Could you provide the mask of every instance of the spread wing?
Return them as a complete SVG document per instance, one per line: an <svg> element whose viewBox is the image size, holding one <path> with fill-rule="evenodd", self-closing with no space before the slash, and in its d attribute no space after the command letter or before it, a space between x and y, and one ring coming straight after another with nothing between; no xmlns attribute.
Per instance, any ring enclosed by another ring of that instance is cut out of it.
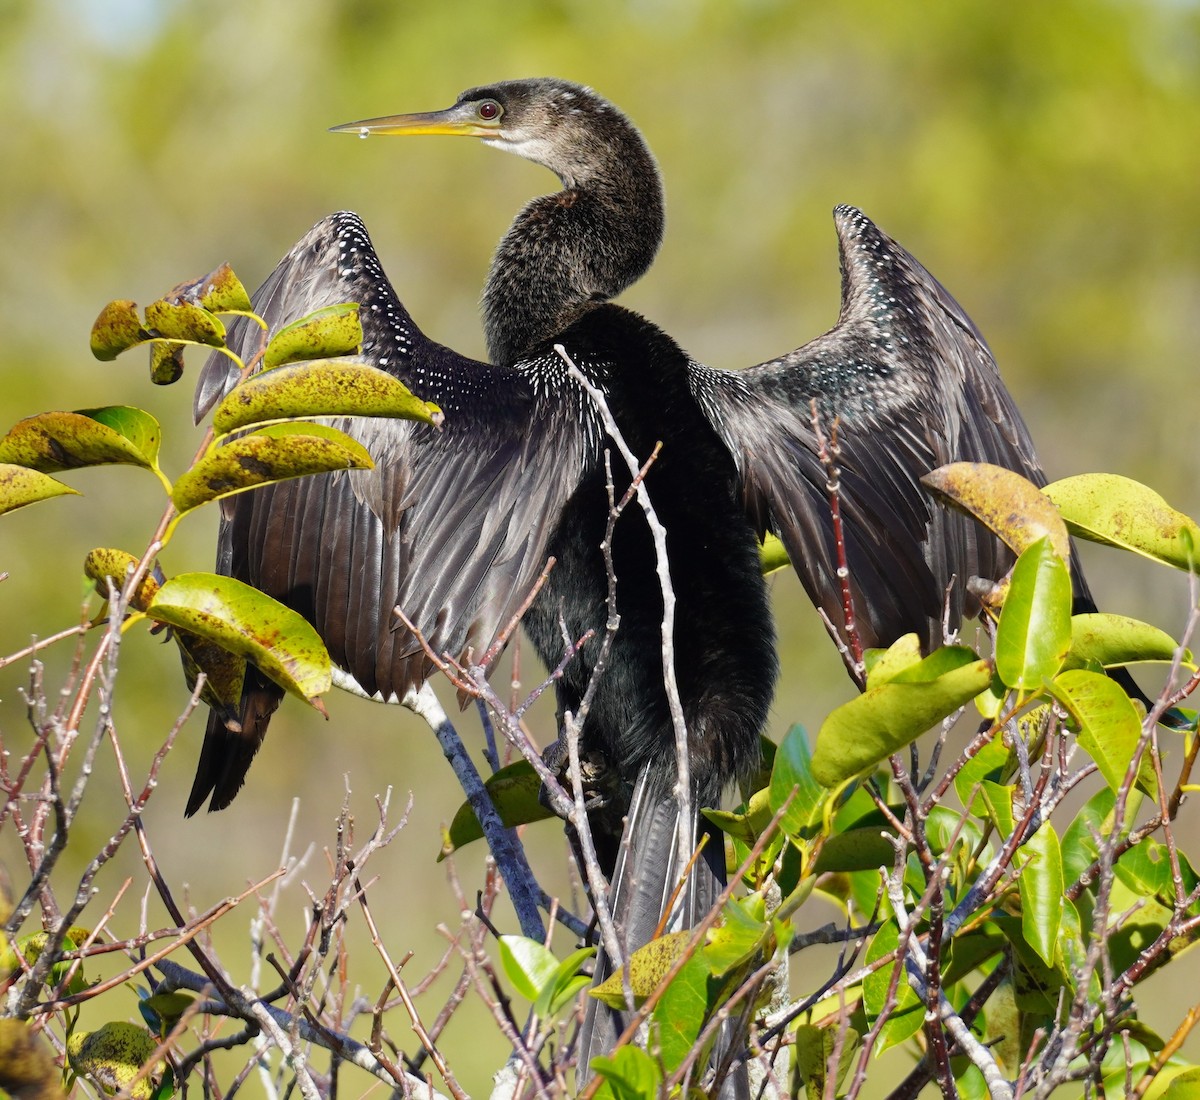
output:
<svg viewBox="0 0 1200 1100"><path fill-rule="evenodd" d="M414 636L392 612L398 606L438 653L482 655L519 608L543 567L550 530L587 464L582 429L560 394L533 386L523 372L472 361L424 337L396 297L358 216L342 212L323 219L298 242L254 296L255 311L275 329L315 309L348 300L359 302L364 337L360 359L384 369L444 410L442 429L404 420L358 419L338 423L372 453L375 469L313 476L264 487L224 500L218 547L218 568L284 602L313 623L351 687L368 696L400 701L427 678L432 666ZM187 814L194 813L211 793L210 809L220 809L235 797L280 696L279 689L251 669L243 702L241 731L230 729L212 714ZM199 380L194 411L201 418L237 380L236 366L220 354L210 357ZM243 353L256 347L256 326L231 327L230 346Z"/></svg>
<svg viewBox="0 0 1200 1100"><path fill-rule="evenodd" d="M915 630L927 647L938 642L948 586L951 624L979 611L965 584L973 575L995 580L1011 565L1011 553L981 525L937 505L919 485L920 476L950 461L982 461L1010 468L1040 485L1046 482L1024 421L1000 378L990 348L960 306L924 267L855 208L840 205L835 211L842 271L842 302L838 322L829 332L783 357L737 373L695 367L693 387L739 464L749 512L761 528L779 534L810 597L845 637L826 469L820 460L813 405L826 439L836 424L844 538L859 634L865 646L885 645Z"/></svg>

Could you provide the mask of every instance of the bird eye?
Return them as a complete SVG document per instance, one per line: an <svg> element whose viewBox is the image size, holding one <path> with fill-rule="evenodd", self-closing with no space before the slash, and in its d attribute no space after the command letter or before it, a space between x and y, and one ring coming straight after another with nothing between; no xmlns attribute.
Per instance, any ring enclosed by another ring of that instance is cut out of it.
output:
<svg viewBox="0 0 1200 1100"><path fill-rule="evenodd" d="M489 100L481 102L477 109L478 116L485 121L491 121L496 119L501 115L502 110L499 104L494 101Z"/></svg>

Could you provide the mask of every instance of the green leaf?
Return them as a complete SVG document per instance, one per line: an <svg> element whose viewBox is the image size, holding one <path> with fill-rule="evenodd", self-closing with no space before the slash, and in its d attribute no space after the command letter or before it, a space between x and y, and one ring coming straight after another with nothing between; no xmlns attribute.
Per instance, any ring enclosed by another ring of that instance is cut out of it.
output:
<svg viewBox="0 0 1200 1100"><path fill-rule="evenodd" d="M185 300L172 301L164 298L151 303L145 308L145 326L153 335L173 341L184 341L214 347L223 347L225 342L225 328L219 319L206 309Z"/></svg>
<svg viewBox="0 0 1200 1100"><path fill-rule="evenodd" d="M1192 519L1169 506L1161 496L1138 482L1114 474L1087 474L1064 479L1047 486L1044 491L1057 505L1072 534L1093 541L1128 550L1183 570L1195 569L1200 542L1200 528Z"/></svg>
<svg viewBox="0 0 1200 1100"><path fill-rule="evenodd" d="M219 404L213 414L213 428L219 434L225 434L251 424L272 420L319 416L379 416L412 419L439 426L443 418L437 406L419 399L395 378L383 371L361 363L333 360L319 360L278 367L253 376L232 390Z"/></svg>
<svg viewBox="0 0 1200 1100"><path fill-rule="evenodd" d="M176 480L172 493L175 506L181 514L207 503L245 490L295 477L352 469L370 469L373 465L369 454L359 442L339 430L323 425L304 422L268 425L235 439L214 443L205 455Z"/></svg>
<svg viewBox="0 0 1200 1100"><path fill-rule="evenodd" d="M523 936L503 935L499 937L500 958L505 974L516 989L530 1002L536 1001L544 988L553 977L559 965L558 960L550 950L541 943Z"/></svg>
<svg viewBox="0 0 1200 1100"><path fill-rule="evenodd" d="M617 1049L610 1055L598 1055L591 1060L591 1067L596 1074L603 1079L603 1084L597 1095L597 1100L658 1100L662 1077L655 1060L641 1048L629 1044Z"/></svg>
<svg viewBox="0 0 1200 1100"><path fill-rule="evenodd" d="M362 329L358 314L360 306L356 303L342 303L321 308L279 329L270 340L264 353L263 368L269 369L289 363L341 356L358 352L362 342Z"/></svg>
<svg viewBox="0 0 1200 1100"><path fill-rule="evenodd" d="M548 982L544 985L534 1005L535 1010L542 1019L553 1018L561 1009L574 1000L578 993L590 983L590 976L578 972L585 961L595 955L595 949L590 947L578 949L560 963Z"/></svg>
<svg viewBox="0 0 1200 1100"><path fill-rule="evenodd" d="M900 973L895 992L895 1010L890 1015L879 1037L876 1053L880 1053L892 1046L907 1040L922 1027L924 1007L916 992L911 987L905 975ZM901 960L891 965L884 966L867 975L863 981L863 1003L869 1020L873 1023L888 1003L888 992L896 966L904 966ZM896 951L899 944L899 929L894 920L888 920L878 931L868 947L865 962L870 963Z"/></svg>
<svg viewBox="0 0 1200 1100"><path fill-rule="evenodd" d="M1161 1094L1161 1100L1200 1100L1200 1067L1185 1067L1175 1076L1171 1077L1167 1086ZM1145 1094L1148 1098L1153 1095L1153 1088Z"/></svg>
<svg viewBox="0 0 1200 1100"><path fill-rule="evenodd" d="M1011 766L1012 752L1004 743L1002 738L998 734L985 744L959 771L954 780L955 790L962 805L978 817L980 811L977 797L975 802L971 802L971 794L985 779L1000 780Z"/></svg>
<svg viewBox="0 0 1200 1100"><path fill-rule="evenodd" d="M160 437L158 422L148 414L129 407L113 407L76 412L46 412L19 421L0 442L0 463L13 463L46 473L106 464L128 464L152 469L156 462Z"/></svg>
<svg viewBox="0 0 1200 1100"><path fill-rule="evenodd" d="M1054 965L1063 910L1064 877L1061 851L1058 838L1049 822L1045 822L1018 852L1018 864L1021 869L1019 881L1022 906L1022 930L1026 941L1048 966Z"/></svg>
<svg viewBox="0 0 1200 1100"><path fill-rule="evenodd" d="M831 872L873 871L883 866L889 866L894 858L895 850L884 834L882 821L876 827L836 831L825 839L818 853L813 869L816 874Z"/></svg>
<svg viewBox="0 0 1200 1100"><path fill-rule="evenodd" d="M156 418L139 408L127 406L108 406L104 407L77 410L81 415L86 416L110 428L125 438L136 453L144 458L146 466L156 467L161 443L161 428Z"/></svg>
<svg viewBox="0 0 1200 1100"><path fill-rule="evenodd" d="M763 576L768 576L791 565L790 559L782 542L772 532L765 532L760 547L760 566Z"/></svg>
<svg viewBox="0 0 1200 1100"><path fill-rule="evenodd" d="M1125 616L1103 613L1074 615L1071 620L1072 638L1067 667L1078 667L1093 664L1108 668L1140 662L1171 662L1179 646L1170 635L1155 626ZM1184 649L1183 654L1184 663L1194 668L1191 650Z"/></svg>
<svg viewBox="0 0 1200 1100"><path fill-rule="evenodd" d="M833 787L859 774L909 743L958 709L989 685L992 675L991 663L985 660L975 660L925 682L892 681L867 691L832 711L821 727L812 761L812 773L818 782Z"/></svg>
<svg viewBox="0 0 1200 1100"><path fill-rule="evenodd" d="M761 949L767 929L764 899L760 894L752 894L744 898L731 898L724 907L722 923L710 930L702 955L710 971L715 977L722 977L736 967L754 957Z"/></svg>
<svg viewBox="0 0 1200 1100"><path fill-rule="evenodd" d="M1070 556L1069 538L1063 520L1045 493L1015 472L991 464L959 462L943 466L922 477L921 483L941 500L973 517L986 526L1019 555L1043 537L1048 538L1060 557L1065 560Z"/></svg>
<svg viewBox="0 0 1200 1100"><path fill-rule="evenodd" d="M866 652L864 661L866 669L868 687L877 687L889 682L905 670L919 664L922 659L920 641L914 632L901 637L885 650L873 649Z"/></svg>
<svg viewBox="0 0 1200 1100"><path fill-rule="evenodd" d="M293 610L235 579L208 573L184 573L166 582L152 600L147 614L154 619L195 634L250 661L282 688L309 703L331 688L330 660L324 646L313 627Z"/></svg>
<svg viewBox="0 0 1200 1100"><path fill-rule="evenodd" d="M94 357L102 361L112 361L122 352L151 338L150 334L143 328L135 302L127 300L115 300L108 303L101 311L92 327L90 341L91 350Z"/></svg>
<svg viewBox="0 0 1200 1100"><path fill-rule="evenodd" d="M1048 539L1042 537L1021 553L1013 569L1009 590L1003 605L996 634L995 653L996 671L1006 685L1028 692L1040 691L1044 682L1058 672L1071 646L1071 580L1065 559L1056 552Z"/></svg>
<svg viewBox="0 0 1200 1100"><path fill-rule="evenodd" d="M155 1039L144 1029L128 1022L113 1021L92 1032L75 1031L67 1038L67 1054L72 1069L80 1076L86 1076L99 1083L106 1091L113 1092L130 1089L133 1100L150 1100L155 1086L148 1076L132 1084L139 1070L152 1056L157 1046Z"/></svg>
<svg viewBox="0 0 1200 1100"><path fill-rule="evenodd" d="M1102 776L1114 791L1120 787L1141 738L1142 720L1133 703L1122 688L1106 676L1086 670L1066 670L1049 685L1055 697L1068 711L1079 728L1078 743L1096 763ZM1157 782L1147 753L1141 762L1137 783L1150 794L1157 791Z"/></svg>
<svg viewBox="0 0 1200 1100"><path fill-rule="evenodd" d="M540 799L541 781L529 762L523 759L498 770L486 780L485 786L504 826L509 828L553 817L553 813ZM482 838L483 833L474 811L468 802L464 801L457 811L444 838L438 862L466 844Z"/></svg>
<svg viewBox="0 0 1200 1100"><path fill-rule="evenodd" d="M20 465L0 463L0 514L15 510L21 507L60 495L79 495L77 491L47 475Z"/></svg>
<svg viewBox="0 0 1200 1100"><path fill-rule="evenodd" d="M837 1068L837 1080L834 1085L840 1088L842 1081L855 1061L855 1055L862 1042L862 1035L852 1027L840 1035L838 1027L818 1027L811 1024L801 1024L794 1029L795 1053L794 1078L804 1090L806 1100L821 1100L826 1094L829 1061L840 1044L841 1053Z"/></svg>
<svg viewBox="0 0 1200 1100"><path fill-rule="evenodd" d="M781 826L785 834L791 837L799 837L813 826L820 823L828 792L811 774L811 753L806 732L798 723L790 728L777 750L769 787L769 807L773 817L787 803L787 809L781 821Z"/></svg>
<svg viewBox="0 0 1200 1100"><path fill-rule="evenodd" d="M709 1013L713 1007L708 969L703 959L696 955L687 960L665 990L650 1017L651 1031L657 1033L659 1055L667 1072L672 1072L692 1052Z"/></svg>

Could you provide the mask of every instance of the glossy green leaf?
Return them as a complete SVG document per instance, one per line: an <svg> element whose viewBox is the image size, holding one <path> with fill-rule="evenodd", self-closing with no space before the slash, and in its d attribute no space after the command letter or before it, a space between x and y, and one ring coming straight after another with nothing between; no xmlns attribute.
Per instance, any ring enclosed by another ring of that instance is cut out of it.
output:
<svg viewBox="0 0 1200 1100"><path fill-rule="evenodd" d="M1060 844L1057 835L1049 822L1045 822L1018 852L1017 861L1021 871L1019 880L1022 910L1022 929L1026 941L1049 967L1054 964L1063 909L1064 876Z"/></svg>
<svg viewBox="0 0 1200 1100"><path fill-rule="evenodd" d="M765 788L753 793L744 812L716 810L705 807L701 808L701 812L706 819L714 824L723 832L749 847L753 845L770 823L773 816L770 805L770 790Z"/></svg>
<svg viewBox="0 0 1200 1100"><path fill-rule="evenodd" d="M523 936L511 935L501 935L498 940L500 957L504 972L514 987L530 1002L536 1001L545 986L553 977L559 963L553 953L541 943Z"/></svg>
<svg viewBox="0 0 1200 1100"><path fill-rule="evenodd" d="M147 465L154 467L157 463L161 442L161 427L156 418L139 408L128 406L109 406L77 410L82 415L90 418L106 426L125 438L136 453L143 457Z"/></svg>
<svg viewBox="0 0 1200 1100"><path fill-rule="evenodd" d="M978 751L973 758L967 761L955 776L954 783L955 790L962 805L972 813L979 815L978 798L971 802L972 792L986 779L999 780L1011 765L1012 752L1004 743L1002 737L997 734Z"/></svg>
<svg viewBox="0 0 1200 1100"><path fill-rule="evenodd" d="M92 410L47 412L21 420L0 441L0 462L18 464L46 473L106 464L126 464L152 468L156 463L160 438L158 423L148 414L128 406Z"/></svg>
<svg viewBox="0 0 1200 1100"><path fill-rule="evenodd" d="M150 1100L154 1090L153 1081L147 1076L133 1083L138 1073L155 1052L158 1042L143 1028L128 1022L114 1021L105 1024L95 1031L74 1031L67 1038L67 1056L72 1069L80 1076L86 1076L97 1082L110 1094L127 1089L135 1100Z"/></svg>
<svg viewBox="0 0 1200 1100"><path fill-rule="evenodd" d="M989 464L960 462L943 466L922 477L922 484L944 502L972 516L993 532L1018 555L1043 537L1047 538L1062 559L1069 559L1070 550L1067 529L1053 504L1039 488L1011 470Z"/></svg>
<svg viewBox="0 0 1200 1100"><path fill-rule="evenodd" d="M987 809L987 816L995 826L998 834L1003 839L1007 839L1015 831L1016 819L1013 810L1013 787L989 780L984 780L981 785L980 792Z"/></svg>
<svg viewBox="0 0 1200 1100"><path fill-rule="evenodd" d="M890 865L894 861L895 850L885 834L882 822L872 828L859 828L836 832L824 839L814 864L814 873L869 871Z"/></svg>
<svg viewBox="0 0 1200 1100"><path fill-rule="evenodd" d="M598 1055L591 1060L591 1067L596 1074L603 1079L601 1087L596 1095L598 1100L658 1100L662 1081L662 1075L655 1060L645 1051L638 1047L628 1044L613 1051L611 1055Z"/></svg>
<svg viewBox="0 0 1200 1100"><path fill-rule="evenodd" d="M721 922L710 931L702 953L709 970L714 976L721 977L756 956L761 949L767 929L765 904L761 894L753 894L743 898L733 898L724 906Z"/></svg>
<svg viewBox="0 0 1200 1100"><path fill-rule="evenodd" d="M1106 676L1086 670L1068 670L1061 673L1050 686L1053 693L1079 727L1078 743L1096 763L1101 774L1114 791L1120 787L1141 737L1143 720L1124 690ZM1151 793L1158 789L1148 756L1144 756L1138 775L1139 786Z"/></svg>
<svg viewBox="0 0 1200 1100"><path fill-rule="evenodd" d="M1114 789L1106 786L1091 797L1079 811L1063 834L1062 849L1065 881L1072 884L1098 857L1098 849L1095 837L1105 838L1111 835L1113 823L1112 814L1115 803ZM1129 808L1130 816L1136 816L1137 805L1135 801Z"/></svg>
<svg viewBox="0 0 1200 1100"><path fill-rule="evenodd" d="M837 1079L834 1084L838 1088L856 1060L856 1055L862 1041L862 1035L852 1027L842 1030L836 1026L823 1028L808 1024L800 1024L792 1030L795 1044L793 1078L804 1091L803 1095L809 1100L821 1100L826 1094L829 1060L840 1047L840 1059L837 1065Z"/></svg>
<svg viewBox="0 0 1200 1100"><path fill-rule="evenodd" d="M903 636L886 649L876 649L868 650L864 657L868 688L880 686L890 681L902 672L919 664L922 659L920 642L915 632Z"/></svg>
<svg viewBox="0 0 1200 1100"><path fill-rule="evenodd" d="M122 352L150 338L150 334L143 327L136 304L128 300L113 300L103 308L92 326L90 344L93 356L102 361L112 361Z"/></svg>
<svg viewBox="0 0 1200 1100"><path fill-rule="evenodd" d="M367 451L360 443L344 433L325 425L302 422L292 422L265 426L245 435L213 445L204 456L176 480L172 494L175 507L182 513L234 493L299 476L350 469L370 469L373 464Z"/></svg>
<svg viewBox="0 0 1200 1100"><path fill-rule="evenodd" d="M501 769L487 778L485 786L504 826L510 828L556 816L540 799L541 781L530 763L523 759ZM464 801L456 812L445 836L443 846L438 856L439 861L465 845L482 838L483 834L475 813L469 803Z"/></svg>
<svg viewBox="0 0 1200 1100"><path fill-rule="evenodd" d="M658 1040L658 1053L667 1071L672 1072L691 1054L708 1015L711 1010L709 972L704 961L697 954L686 962L664 991L651 1016L651 1027Z"/></svg>
<svg viewBox="0 0 1200 1100"><path fill-rule="evenodd" d="M1044 682L1058 672L1071 646L1071 620L1072 586L1066 562L1055 550L1048 539L1042 538L1029 545L1020 555L1013 569L1010 587L1004 602L997 629L995 647L996 670L1005 685L1028 692L1041 690Z"/></svg>
<svg viewBox="0 0 1200 1100"><path fill-rule="evenodd" d="M0 463L0 514L34 503L62 495L79 495L77 491L49 476L21 465Z"/></svg>
<svg viewBox="0 0 1200 1100"><path fill-rule="evenodd" d="M639 1004L657 988L675 962L686 949L692 933L684 931L659 936L635 951L629 959L631 988L635 998L635 1003ZM622 974L618 970L588 992L612 1008L625 1009Z"/></svg>
<svg viewBox="0 0 1200 1100"><path fill-rule="evenodd" d="M867 691L836 709L826 718L819 733L811 767L814 778L825 786L833 787L859 774L909 743L960 708L990 684L992 673L990 661L974 660L925 682L893 681Z"/></svg>
<svg viewBox="0 0 1200 1100"><path fill-rule="evenodd" d="M435 405L419 400L399 381L382 370L360 363L332 360L320 360L283 366L253 376L232 390L219 404L213 414L213 428L220 435L248 425L270 420L319 416L377 416L413 419L436 425L442 422L442 414Z"/></svg>
<svg viewBox="0 0 1200 1100"><path fill-rule="evenodd" d="M560 963L542 988L534 1005L535 1010L542 1019L553 1018L568 1004L572 1002L580 991L591 983L590 976L579 972L583 964L596 953L595 948L588 947L578 949Z"/></svg>
<svg viewBox="0 0 1200 1100"><path fill-rule="evenodd" d="M877 1043L876 1054L906 1040L919 1031L923 1024L924 1006L902 972L898 979L894 996L895 1011L890 1014ZM863 1003L869 1020L873 1023L889 1002L888 992L897 965L904 966L901 961L875 970L863 979ZM870 963L896 951L899 944L899 929L894 920L887 920L875 935L868 946L865 962Z"/></svg>
<svg viewBox="0 0 1200 1100"><path fill-rule="evenodd" d="M362 329L358 313L358 303L342 303L321 308L279 329L270 340L264 353L263 368L268 369L295 362L337 357L358 352L362 342Z"/></svg>
<svg viewBox="0 0 1200 1100"><path fill-rule="evenodd" d="M1169 1067L1180 1071L1167 1077L1165 1089L1161 1091L1161 1100L1200 1100L1200 1067L1189 1066L1185 1067ZM1153 1095L1157 1090L1152 1087L1144 1095L1145 1100L1159 1100ZM1120 1088L1124 1079L1119 1079L1114 1082L1114 1088ZM1164 1082L1156 1081L1157 1085Z"/></svg>
<svg viewBox="0 0 1200 1100"><path fill-rule="evenodd" d="M786 804L787 808L781 821L781 827L788 836L798 837L820 822L828 792L813 776L811 768L811 753L806 732L801 725L793 725L777 749L769 787L769 806L772 816Z"/></svg>
<svg viewBox="0 0 1200 1100"><path fill-rule="evenodd" d="M1169 634L1155 626L1124 616L1104 613L1074 615L1071 622L1072 638L1067 667L1081 667L1088 664L1095 664L1107 668L1139 662L1172 662L1179 645ZM1190 666L1193 662L1192 651L1184 649L1183 661Z"/></svg>
<svg viewBox="0 0 1200 1100"><path fill-rule="evenodd" d="M1138 482L1114 474L1086 474L1061 480L1046 487L1045 492L1055 502L1073 534L1090 540L1125 549L1184 570L1194 568L1200 546L1200 527L1189 517L1169 506L1161 496Z"/></svg>
<svg viewBox="0 0 1200 1100"><path fill-rule="evenodd" d="M145 310L145 326L152 334L173 341L183 341L215 347L225 346L225 328L221 321L209 311L188 301L160 299L149 304Z"/></svg>
<svg viewBox="0 0 1200 1100"><path fill-rule="evenodd" d="M308 703L331 688L329 655L315 630L299 614L245 584L228 577L205 573L184 573L164 583L151 602L148 614L154 619L191 632L254 663L271 680Z"/></svg>

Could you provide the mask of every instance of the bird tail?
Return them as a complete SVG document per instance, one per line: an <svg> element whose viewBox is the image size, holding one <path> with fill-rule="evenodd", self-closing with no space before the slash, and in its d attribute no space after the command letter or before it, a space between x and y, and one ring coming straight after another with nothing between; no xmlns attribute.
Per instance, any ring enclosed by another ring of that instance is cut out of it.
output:
<svg viewBox="0 0 1200 1100"><path fill-rule="evenodd" d="M271 717L282 701L283 691L251 665L247 667L240 708L240 730L227 723L216 709L210 713L193 786L185 810L185 816L192 817L210 795L209 812L223 809L231 803L241 787L253 759L264 739Z"/></svg>
<svg viewBox="0 0 1200 1100"><path fill-rule="evenodd" d="M654 938L661 924L664 934L694 927L715 905L726 885L723 835L693 809L690 822L683 823L676 798L651 780L648 769L642 772L634 790L609 891L609 906L624 959ZM633 1017L629 1011L615 1009L594 997L589 996L579 1041L578 1082L581 1088L591 1076L591 1058L611 1053ZM749 1081L745 1062L726 1072L717 1096L722 1100L745 1100L749 1095ZM719 1069L744 1029L742 1021L729 1020L709 1061ZM593 989L614 972L602 942L597 957ZM688 867L680 866L679 830L688 829L687 852L699 851Z"/></svg>

